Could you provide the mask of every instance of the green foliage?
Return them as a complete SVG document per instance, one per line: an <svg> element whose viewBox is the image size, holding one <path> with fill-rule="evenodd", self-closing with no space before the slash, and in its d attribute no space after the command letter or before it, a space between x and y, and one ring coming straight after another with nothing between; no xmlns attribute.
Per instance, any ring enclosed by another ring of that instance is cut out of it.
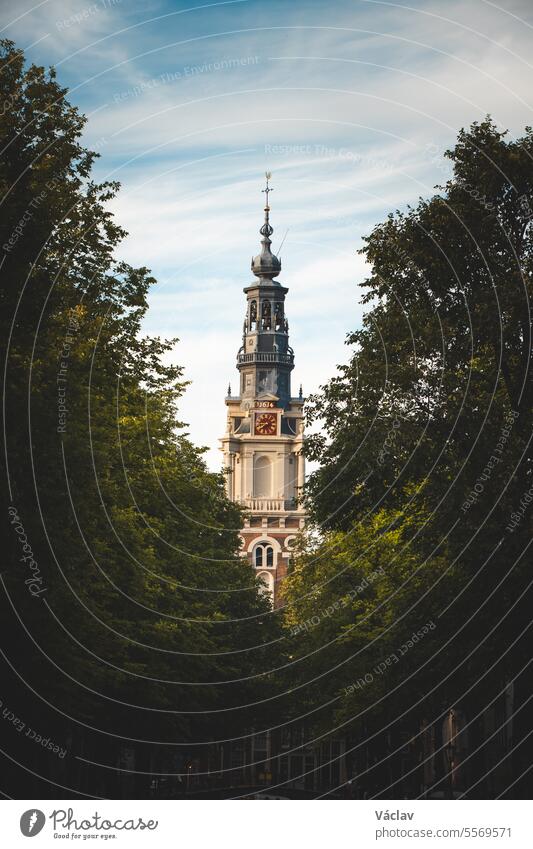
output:
<svg viewBox="0 0 533 849"><path fill-rule="evenodd" d="M381 509L365 522L357 523L349 532L329 532L319 545L302 555L284 586L287 625L290 629L291 639L288 647L298 674L299 687L311 706L333 700L333 711L337 722L364 715L370 709L379 713L379 702L388 692L395 691L394 710L398 712L412 699L413 691L423 691L439 662L433 658L429 667L423 668L436 644L427 636L437 629L440 607L445 599L452 601L455 590L456 571L449 564L446 549L426 558L417 548L416 539L428 518L423 510L413 510L404 515ZM429 625L423 638L415 638L414 647L409 644L412 634ZM331 716L324 715L324 728L331 727ZM441 628L438 639L444 639Z"/></svg>
<svg viewBox="0 0 533 849"><path fill-rule="evenodd" d="M0 327L6 371L6 451L10 497L37 560L46 592L33 598L24 582L27 576L13 528L8 525L5 540L9 558L3 578L22 625L13 617L8 621L16 634L14 661L21 674L58 711L119 736L157 740L217 738L243 732L251 719L244 710L224 710L260 700L267 691L266 671L274 658L262 646L279 638L278 626L258 588L253 569L238 556L238 531L242 523L241 511L225 497L222 476L208 472L200 451L185 437L176 406L185 387L181 367L167 364L175 341L141 336L149 288L154 282L147 268L134 268L114 258L124 233L106 207L118 188L116 183L95 184L89 179L95 155L79 143L85 120L68 102L52 71L33 66L25 69L22 53L6 40L0 46L1 143L0 188L3 198ZM254 710L254 722L262 723L261 709Z"/></svg>
<svg viewBox="0 0 533 849"><path fill-rule="evenodd" d="M531 368L533 244L533 133L529 127L518 141L509 140L488 120L460 132L456 147L446 154L453 161L453 176L438 194L403 212L392 214L366 238L363 250L372 270L363 284L367 308L362 327L348 336L351 359L311 400L307 414L323 427L306 442L307 457L321 462L308 485L309 506L323 536L320 545L310 545L286 583L290 624L306 621L342 597L352 582L382 566L385 572L362 595L308 631L295 635L292 648L303 683L323 674L341 720L372 705L372 717L399 715L408 695L424 694L425 709L437 712L459 700L463 705L495 693L530 657L523 641L505 651L529 624L527 551L531 538L533 509L510 532L509 519L532 483L533 377ZM430 618L437 624L417 646L372 683L346 693L344 689L392 654L407 634L416 632ZM326 701L315 692L310 702Z"/></svg>
<svg viewBox="0 0 533 849"><path fill-rule="evenodd" d="M367 238L363 251L372 267L364 299L370 306L361 329L348 336L355 354L310 405L310 418L323 421L323 432L308 441L308 455L322 462L320 471L312 478L310 491L319 521L332 528L341 527L383 497L389 503L404 504L404 482L423 482L430 475L436 504L452 482L458 501L467 492L494 446L509 411L520 413L514 428L514 456L520 456L531 433L533 378L531 367L531 316L528 304L532 294L533 252L531 162L533 139L530 129L516 142L506 141L489 120L460 133L456 148L448 153L454 164L454 175L442 193L406 212L392 215ZM531 449L521 465L521 486L525 484L531 471ZM354 498L356 484L366 478L363 497Z"/></svg>

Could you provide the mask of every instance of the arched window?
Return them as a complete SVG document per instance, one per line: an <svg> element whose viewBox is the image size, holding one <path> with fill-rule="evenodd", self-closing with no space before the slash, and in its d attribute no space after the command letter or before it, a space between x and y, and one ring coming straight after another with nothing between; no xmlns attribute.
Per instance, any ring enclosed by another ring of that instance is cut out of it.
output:
<svg viewBox="0 0 533 849"><path fill-rule="evenodd" d="M250 330L255 330L257 321L257 304L255 300L251 301L250 308L250 318L249 322Z"/></svg>
<svg viewBox="0 0 533 849"><path fill-rule="evenodd" d="M283 330L284 326L283 304L280 302L276 302L275 307L275 327L276 331Z"/></svg>
<svg viewBox="0 0 533 849"><path fill-rule="evenodd" d="M262 320L262 330L271 330L271 306L269 301L264 301L262 304L262 312L261 316Z"/></svg>
<svg viewBox="0 0 533 849"><path fill-rule="evenodd" d="M262 589L263 593L273 599L274 591L274 574L266 572L258 573L258 576L264 584L264 590Z"/></svg>
<svg viewBox="0 0 533 849"><path fill-rule="evenodd" d="M260 543L254 548L253 561L255 568L273 568L275 565L274 551L273 546L266 543Z"/></svg>
<svg viewBox="0 0 533 849"><path fill-rule="evenodd" d="M271 490L272 470L270 458L264 455L254 458L254 497L258 498L271 496Z"/></svg>

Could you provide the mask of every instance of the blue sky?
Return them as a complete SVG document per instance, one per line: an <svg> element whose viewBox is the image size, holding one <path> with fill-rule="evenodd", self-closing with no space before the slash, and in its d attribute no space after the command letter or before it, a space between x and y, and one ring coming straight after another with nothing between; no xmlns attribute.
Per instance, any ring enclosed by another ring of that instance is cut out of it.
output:
<svg viewBox="0 0 533 849"><path fill-rule="evenodd" d="M458 129L490 113L498 124L516 134L533 121L532 68L533 6L529 0L394 3L363 0L323 2L235 0L225 3L145 2L138 0L2 0L0 29L27 51L28 60L57 67L60 81L70 89L69 99L89 116L84 142L101 153L95 177L121 180L122 189L112 208L129 233L119 256L151 268L159 281L152 293L146 331L181 338L172 359L185 365L191 384L180 409L195 442L209 446L208 461L213 468L221 466L216 443L225 426L224 394L229 380L236 384L235 360L245 310L242 288L250 282L250 257L258 251L265 169L273 171L272 217L274 250L285 235L280 282L289 287L287 310L296 357L294 390L302 380L306 394L328 379L347 357L344 336L361 322L358 284L366 273L357 251L363 235L390 212L429 194L449 173L439 154L452 144Z"/></svg>

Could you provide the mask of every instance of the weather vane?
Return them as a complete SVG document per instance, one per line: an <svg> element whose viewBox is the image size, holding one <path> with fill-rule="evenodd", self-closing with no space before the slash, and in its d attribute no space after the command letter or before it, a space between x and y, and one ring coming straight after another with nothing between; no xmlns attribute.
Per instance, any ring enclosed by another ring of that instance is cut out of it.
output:
<svg viewBox="0 0 533 849"><path fill-rule="evenodd" d="M267 171L266 173L265 171L266 183L266 188L262 190L266 195L266 207L269 208L269 194L272 190L274 190L269 187L269 181L271 178L271 172Z"/></svg>

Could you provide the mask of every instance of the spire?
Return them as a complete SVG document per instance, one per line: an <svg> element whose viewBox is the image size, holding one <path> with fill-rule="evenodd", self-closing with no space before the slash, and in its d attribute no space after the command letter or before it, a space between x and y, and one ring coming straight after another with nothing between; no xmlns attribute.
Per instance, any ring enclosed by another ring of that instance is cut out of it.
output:
<svg viewBox="0 0 533 849"><path fill-rule="evenodd" d="M268 185L271 178L271 173L266 171L266 187L262 190L266 196L266 203L264 209L265 218L262 226L259 231L263 238L261 241L262 248L260 253L252 259L251 268L254 274L260 278L266 278L271 280L279 274L281 270L281 262L271 251L271 241L270 237L273 233L273 229L269 221L270 206L269 203L269 193L274 190Z"/></svg>
<svg viewBox="0 0 533 849"><path fill-rule="evenodd" d="M281 270L281 262L271 251L271 236L273 231L269 219L270 209L271 175L267 172L266 176L264 221L260 229L262 252L252 259L252 271L258 278L244 288L247 300L247 306L243 329L243 340L237 356L237 366L240 373L239 397L244 404L250 405L263 395L277 396L279 408L287 409L291 402L291 372L294 366L294 353L289 344L288 323L285 314L285 299L288 289L274 279Z"/></svg>

